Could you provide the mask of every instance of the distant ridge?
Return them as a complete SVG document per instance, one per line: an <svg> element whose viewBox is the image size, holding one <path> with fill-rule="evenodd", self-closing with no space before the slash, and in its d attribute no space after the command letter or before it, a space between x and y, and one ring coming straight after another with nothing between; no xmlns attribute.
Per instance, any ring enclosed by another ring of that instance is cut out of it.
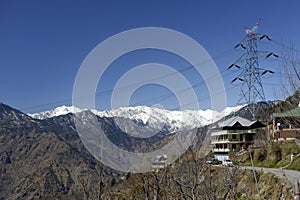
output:
<svg viewBox="0 0 300 200"><path fill-rule="evenodd" d="M142 106L130 107L123 107L116 109L103 111L91 110L94 114L100 117L107 117L109 118L116 117L129 119L133 121L137 124L143 126L147 125L155 128L162 124L166 125L171 132L182 130L190 130L197 127L201 127L210 124L219 120L224 117L237 111L244 107L246 105L241 105L243 106L229 107L225 108L223 111L219 112L208 109L204 111L202 110L197 110L171 111L155 107ZM31 114L27 114L36 119L45 119L68 114L69 113L76 113L84 111L73 106L62 106L51 110L39 113Z"/></svg>

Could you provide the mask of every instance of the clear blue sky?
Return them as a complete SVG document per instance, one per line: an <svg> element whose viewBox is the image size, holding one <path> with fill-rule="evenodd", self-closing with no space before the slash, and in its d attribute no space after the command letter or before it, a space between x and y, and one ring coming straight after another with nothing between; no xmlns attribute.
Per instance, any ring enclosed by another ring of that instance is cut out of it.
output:
<svg viewBox="0 0 300 200"><path fill-rule="evenodd" d="M191 37L201 44L213 58L220 71L223 71L241 55L242 51L232 49L245 35L243 25L253 26L258 18L263 18L258 32L267 34L277 41L292 41L295 48L300 48L300 28L299 24L300 14L300 1L289 1L167 1L75 1L67 0L35 1L31 0L23 1L1 0L0 7L0 101L27 112L31 113L50 109L62 105L71 105L72 91L76 73L87 54L100 42L115 34L129 29L141 27L163 27L179 31ZM106 76L99 85L97 99L97 106L99 110L109 109L110 93L100 93L103 91L112 89L117 80L127 71L138 64L150 62L160 62L168 64L178 70L186 68L188 64L171 55L157 51L150 51L146 52L137 52L127 57L118 59L107 72ZM154 97L170 93L167 89L157 86L148 85L141 88L135 93L130 101L132 105L146 104L147 105L160 104L169 109L174 109L178 104L175 98L148 100ZM239 87L232 87L229 82L237 75L230 72L223 72L223 77L227 90L227 105L232 106L236 105ZM266 79L265 91L267 99L275 99L279 85L278 76ZM210 99L205 85L195 88L202 109L210 108ZM192 70L181 73L193 84L201 83L201 76L195 76ZM277 51L280 55L281 46L271 43L264 42L261 47L265 50ZM263 66L279 72L281 67L274 61L270 61Z"/></svg>

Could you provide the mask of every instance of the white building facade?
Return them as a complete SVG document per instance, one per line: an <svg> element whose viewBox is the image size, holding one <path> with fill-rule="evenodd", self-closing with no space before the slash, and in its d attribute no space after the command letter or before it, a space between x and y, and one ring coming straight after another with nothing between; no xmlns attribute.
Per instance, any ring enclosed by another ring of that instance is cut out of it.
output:
<svg viewBox="0 0 300 200"><path fill-rule="evenodd" d="M228 155L232 152L238 152L247 149L249 145L254 144L255 134L264 134L264 130L261 128L265 126L258 121L251 121L241 117L236 116L226 120L222 122L217 123L215 127L211 131L211 144L213 145L213 149L214 157L222 161L226 159L230 159Z"/></svg>

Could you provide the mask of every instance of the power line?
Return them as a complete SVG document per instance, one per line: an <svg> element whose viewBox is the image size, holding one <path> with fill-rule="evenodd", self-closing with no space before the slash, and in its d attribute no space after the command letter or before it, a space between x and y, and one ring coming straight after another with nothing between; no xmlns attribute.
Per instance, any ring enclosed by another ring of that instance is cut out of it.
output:
<svg viewBox="0 0 300 200"><path fill-rule="evenodd" d="M212 98L212 97L220 94L224 92L223 91L222 89L218 91L216 91L213 93L212 93L205 97L200 98L196 101L193 101L183 105L176 107L173 109L170 110L178 110L183 108L184 107L185 107L196 104L196 103L199 104L200 102L201 101L206 100ZM237 87L237 85L231 85L226 89L229 90Z"/></svg>
<svg viewBox="0 0 300 200"><path fill-rule="evenodd" d="M274 40L272 39L271 41L276 44L282 47L287 48L293 51L300 53L300 50L291 46L290 44L290 46L282 43L283 42L280 42L276 40Z"/></svg>
<svg viewBox="0 0 300 200"><path fill-rule="evenodd" d="M136 106L140 104L142 104L153 101L153 100L157 100L164 101L176 95L186 92L188 90L195 89L195 88L205 84L205 82L203 79L202 81L197 83L193 85L177 91L176 90L174 95L174 93L162 95L151 98L134 104L131 106ZM214 77L218 75L216 74L214 75L213 75L209 77L208 78L208 79L212 79ZM224 70L220 72L221 74L227 71L228 70ZM230 75L230 73L227 73L229 74L223 76L223 78L226 76Z"/></svg>
<svg viewBox="0 0 300 200"><path fill-rule="evenodd" d="M158 80L163 79L167 77L173 76L179 73L181 73L189 70L194 69L194 65L190 65L186 67L181 69L176 72L174 72L167 74L159 76L158 77L143 81L141 81L127 85L116 88L100 91L96 91L95 95L107 95L114 91L115 90L122 90L132 86L145 84L145 83ZM21 110L32 110L48 106L60 104L70 102L72 101L72 98L67 98L69 99L65 99L47 103L33 106L21 108ZM218 59L224 57L233 52L233 49L231 49L222 52L212 57L213 60ZM199 66L207 63L210 62L210 58L209 60L205 60L200 63L196 64ZM200 85L206 82L202 81L201 82L194 85L195 86L199 84ZM208 78L213 78L213 77L218 75L219 74L215 74ZM79 97L80 98L85 98L90 95L85 95L87 96ZM219 73L223 74L222 73L226 71L227 70L223 70ZM95 94L89 94L92 96Z"/></svg>
<svg viewBox="0 0 300 200"><path fill-rule="evenodd" d="M98 94L102 94L109 93L115 90L121 90L132 87L133 86L147 84L145 83L156 81L162 79L164 79L168 77L176 75L179 73L180 73L196 68L192 65L190 65L186 67L175 72L172 72L168 74L163 75L150 79L142 81L137 82L123 86L116 88L103 91L99 91L95 93ZM232 49L223 52L211 58L216 59L226 56L229 52L232 52ZM200 66L205 64L211 61L211 59L209 59L202 61L203 62L197 64L197 66ZM215 74L210 77L207 78L211 78L218 75L219 74ZM223 70L219 73L222 73L226 71L227 70Z"/></svg>

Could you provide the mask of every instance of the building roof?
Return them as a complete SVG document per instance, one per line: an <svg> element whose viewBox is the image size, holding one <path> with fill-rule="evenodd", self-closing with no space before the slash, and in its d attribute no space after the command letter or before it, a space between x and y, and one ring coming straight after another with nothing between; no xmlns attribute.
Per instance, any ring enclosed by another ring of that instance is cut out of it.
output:
<svg viewBox="0 0 300 200"><path fill-rule="evenodd" d="M218 129L233 129L237 128L240 129L247 128L245 129L252 128L256 128L265 126L258 121L251 121L247 119L237 116L235 116L221 122L218 122L215 128Z"/></svg>
<svg viewBox="0 0 300 200"><path fill-rule="evenodd" d="M296 107L298 108L295 108L285 112L272 113L270 117L270 119L272 119L280 117L300 117L300 107Z"/></svg>
<svg viewBox="0 0 300 200"><path fill-rule="evenodd" d="M235 125L237 123L238 123L242 126L248 127L255 123L257 121L251 121L247 119L237 116L233 116L235 117L232 117L222 122L218 123L218 126L221 127L231 127Z"/></svg>

